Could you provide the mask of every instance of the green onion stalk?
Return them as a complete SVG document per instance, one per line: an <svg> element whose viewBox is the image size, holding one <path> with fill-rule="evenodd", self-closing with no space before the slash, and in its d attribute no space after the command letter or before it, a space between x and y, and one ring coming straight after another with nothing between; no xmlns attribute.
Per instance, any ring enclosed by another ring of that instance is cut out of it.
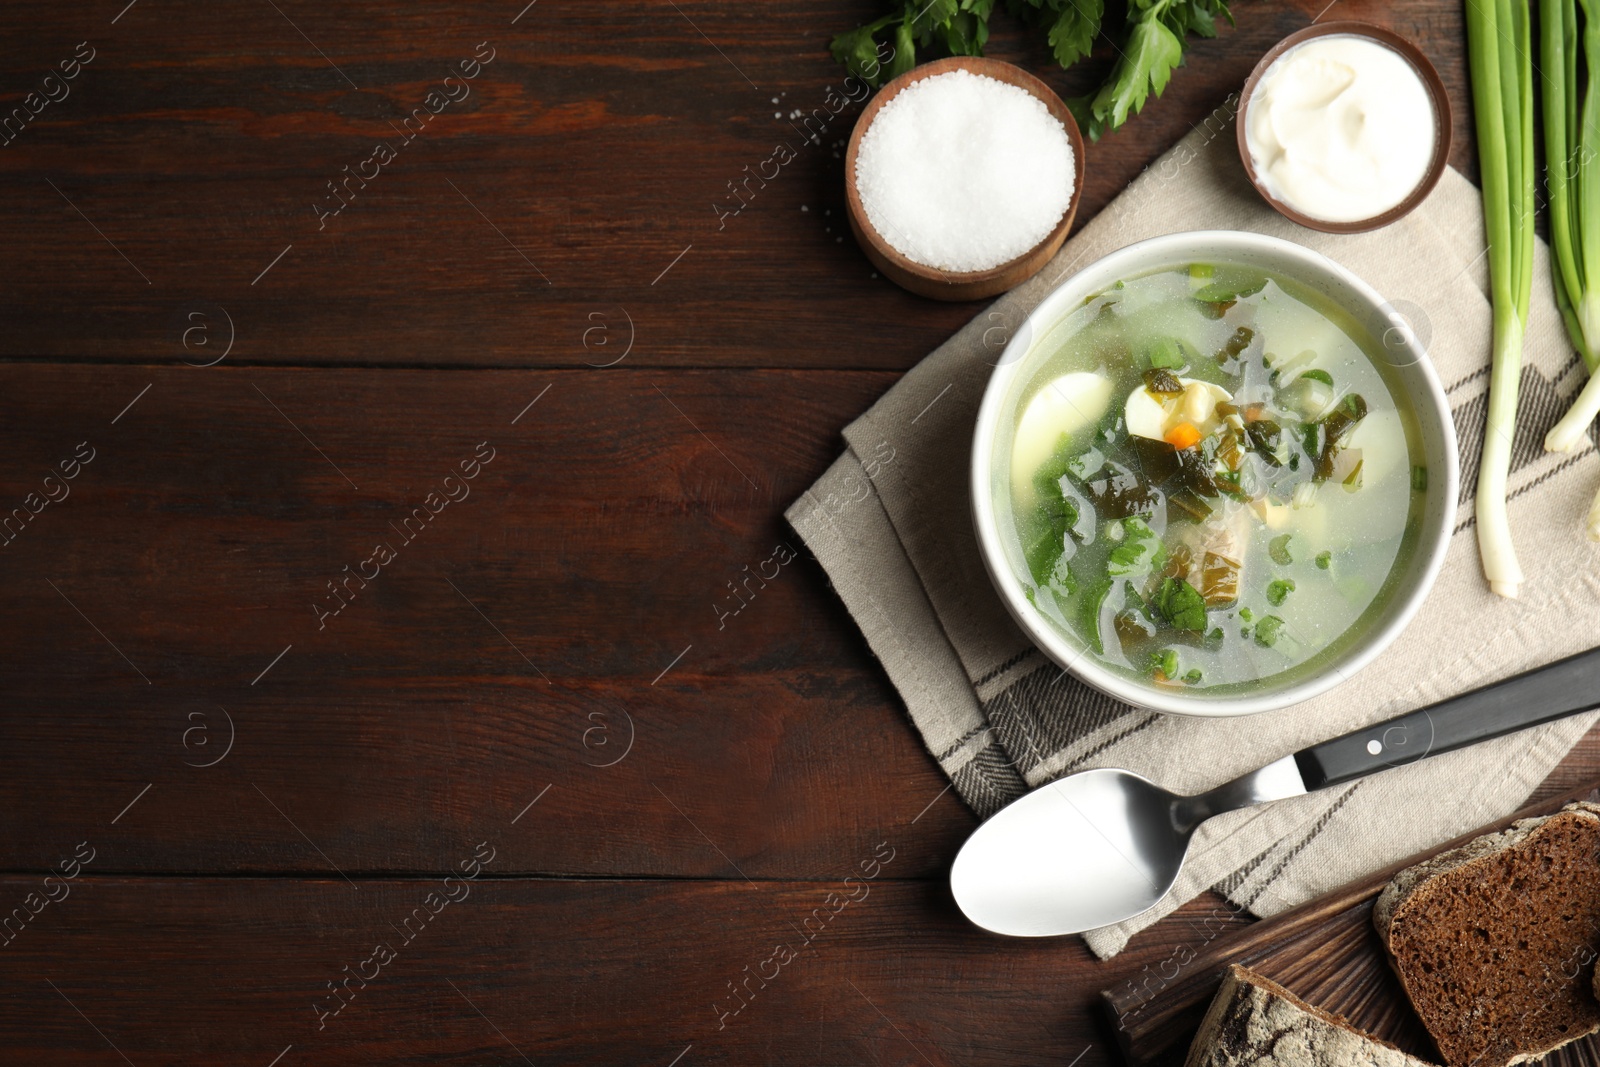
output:
<svg viewBox="0 0 1600 1067"><path fill-rule="evenodd" d="M1534 181L1532 49L1529 5L1518 0L1466 0L1466 28L1482 182L1493 313L1493 342L1487 423L1480 462L1476 502L1477 533L1482 566L1493 593L1515 598L1524 579L1512 542L1506 499L1525 332L1530 301L1534 236Z"/></svg>
<svg viewBox="0 0 1600 1067"><path fill-rule="evenodd" d="M1600 147L1600 80L1593 75L1600 70L1600 23L1591 0L1540 0L1542 94L1554 288L1569 337L1590 371L1590 379L1567 413L1547 434L1544 444L1548 451L1569 452L1581 441L1600 412L1600 302L1600 164L1593 158ZM1600 541L1600 498L1597 494L1586 524L1589 539Z"/></svg>

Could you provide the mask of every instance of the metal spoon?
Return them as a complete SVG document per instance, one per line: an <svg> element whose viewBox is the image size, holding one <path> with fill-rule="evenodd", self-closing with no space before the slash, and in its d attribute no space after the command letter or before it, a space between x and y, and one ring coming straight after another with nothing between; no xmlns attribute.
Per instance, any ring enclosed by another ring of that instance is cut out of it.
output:
<svg viewBox="0 0 1600 1067"><path fill-rule="evenodd" d="M1495 684L1303 749L1207 792L1179 797L1132 772L1109 768L1080 771L1043 786L1007 806L977 829L959 852L951 872L951 888L961 909L974 924L998 934L1027 937L1073 934L1128 919L1154 906L1173 885L1182 867L1193 831L1215 815L1332 786L1539 724L1600 707L1600 647Z"/></svg>

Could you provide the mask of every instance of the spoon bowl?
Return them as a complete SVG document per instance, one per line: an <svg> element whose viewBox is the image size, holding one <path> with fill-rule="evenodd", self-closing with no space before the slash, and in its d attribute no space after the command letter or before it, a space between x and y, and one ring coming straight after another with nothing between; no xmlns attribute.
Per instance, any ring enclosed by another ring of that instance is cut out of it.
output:
<svg viewBox="0 0 1600 1067"><path fill-rule="evenodd" d="M1124 920L1153 907L1169 891L1180 873L1194 830L1212 815L1308 791L1295 755L1291 755L1194 797L1175 794L1130 771L1102 767L1071 774L1032 792L1004 808L975 832L959 852L951 872L952 890L959 907L976 925L998 934L1021 937L1045 937L1082 932Z"/></svg>
<svg viewBox="0 0 1600 1067"><path fill-rule="evenodd" d="M1193 828L1179 829L1172 816L1180 797L1129 771L1106 768L1075 773L1040 789L1002 810L967 841L952 867L951 886L960 908L975 924L998 934L1026 937L1078 932L1115 922L1155 905L1177 878Z"/></svg>

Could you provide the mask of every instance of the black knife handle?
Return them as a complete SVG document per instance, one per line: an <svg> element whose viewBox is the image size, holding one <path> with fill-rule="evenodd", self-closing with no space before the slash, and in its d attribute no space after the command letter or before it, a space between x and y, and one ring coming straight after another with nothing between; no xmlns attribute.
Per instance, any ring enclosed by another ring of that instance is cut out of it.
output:
<svg viewBox="0 0 1600 1067"><path fill-rule="evenodd" d="M1600 648L1595 648L1494 684L1382 722L1377 723L1294 753L1308 791L1334 785L1554 720L1600 707Z"/></svg>

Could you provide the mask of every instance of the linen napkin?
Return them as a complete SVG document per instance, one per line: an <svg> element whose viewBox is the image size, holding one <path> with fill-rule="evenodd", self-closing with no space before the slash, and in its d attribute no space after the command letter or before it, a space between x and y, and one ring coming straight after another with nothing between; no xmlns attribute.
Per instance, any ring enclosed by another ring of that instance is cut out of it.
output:
<svg viewBox="0 0 1600 1067"><path fill-rule="evenodd" d="M1266 206L1248 183L1237 155L1231 99L1141 174L1034 278L991 305L903 377L876 405L842 432L848 449L786 515L824 569L906 703L912 722L963 800L983 818L1026 791L1066 773L1097 766L1123 766L1178 792L1199 792L1310 744L1584 649L1600 635L1600 557L1581 532L1600 471L1591 439L1569 454L1545 454L1541 440L1586 378L1557 316L1544 244L1539 243L1509 489L1511 524L1527 579L1517 602L1492 596L1480 574L1472 502L1486 412L1490 342L1487 261L1479 191L1450 169L1431 196L1407 218L1371 234L1335 236L1300 228ZM1430 597L1406 631L1370 666L1320 698L1280 711L1222 720L1168 716L1130 708L1083 685L1040 654L1007 615L983 568L969 512L968 459L977 406L1000 351L1037 302L1073 271L1130 242L1170 232L1209 228L1257 231L1307 245L1345 265L1380 291L1426 345L1451 403L1462 455L1461 504L1447 559ZM1586 714L1335 788L1213 819L1197 834L1180 880L1155 910L1085 935L1101 958L1119 952L1132 935L1209 887L1257 916L1268 916L1514 811L1596 719Z"/></svg>

